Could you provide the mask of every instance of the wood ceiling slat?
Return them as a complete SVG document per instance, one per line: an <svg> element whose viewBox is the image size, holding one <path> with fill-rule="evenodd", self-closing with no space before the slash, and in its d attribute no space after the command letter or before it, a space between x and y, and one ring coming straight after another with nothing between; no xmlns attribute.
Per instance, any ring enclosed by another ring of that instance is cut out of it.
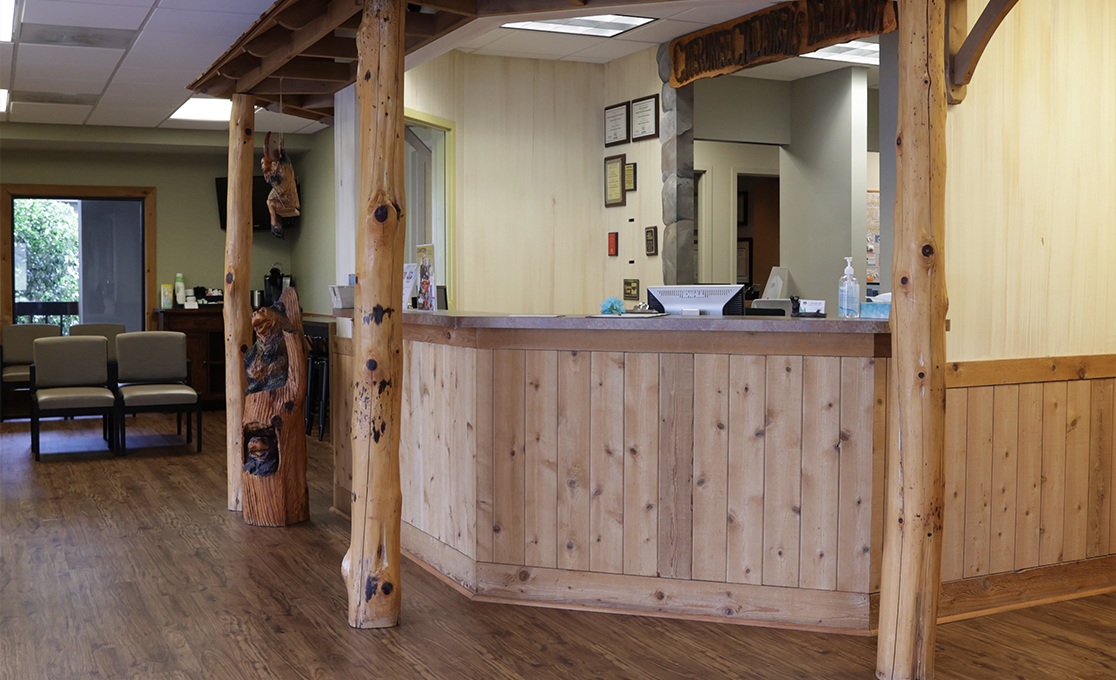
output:
<svg viewBox="0 0 1116 680"><path fill-rule="evenodd" d="M473 17L477 16L478 0L432 0L421 2L416 4L442 11L453 13L459 15Z"/></svg>
<svg viewBox="0 0 1116 680"><path fill-rule="evenodd" d="M278 24L293 31L307 26L313 20L327 11L327 0L303 0L279 14L276 20Z"/></svg>
<svg viewBox="0 0 1116 680"><path fill-rule="evenodd" d="M336 81L286 78L270 77L253 88L253 94L258 96L265 95L286 97L307 94L333 93L344 87L347 83Z"/></svg>
<svg viewBox="0 0 1116 680"><path fill-rule="evenodd" d="M333 35L329 35L323 38L303 51L302 56L321 58L344 59L357 60L357 49L353 38L344 38Z"/></svg>
<svg viewBox="0 0 1116 680"><path fill-rule="evenodd" d="M319 80L346 83L354 81L356 70L355 63L339 63L334 61L304 57L297 57L276 71L272 77L276 77L309 80Z"/></svg>
<svg viewBox="0 0 1116 680"><path fill-rule="evenodd" d="M332 33L338 25L360 11L362 5L356 0L332 0L329 4L326 12L301 29L293 33L286 49L263 58L260 67L238 79L237 91L243 93L253 93L254 88L269 76L304 50Z"/></svg>
<svg viewBox="0 0 1116 680"><path fill-rule="evenodd" d="M262 59L276 52L281 49L290 42L293 31L281 26L274 26L269 30L248 42L244 47L244 51Z"/></svg>

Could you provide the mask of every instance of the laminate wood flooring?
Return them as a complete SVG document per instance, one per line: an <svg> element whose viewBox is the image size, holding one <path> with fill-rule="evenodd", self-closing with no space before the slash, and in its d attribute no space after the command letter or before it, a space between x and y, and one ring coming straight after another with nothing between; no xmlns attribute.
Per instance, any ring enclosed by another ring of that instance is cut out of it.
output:
<svg viewBox="0 0 1116 680"><path fill-rule="evenodd" d="M404 600L401 626L386 630L355 630L348 627L340 563L349 541L348 521L329 511L332 465L330 444L308 439L311 521L283 529L251 528L225 506L224 415L206 413L204 452L197 454L174 435L173 417L145 413L129 422L129 455L119 459L106 452L98 420L51 421L44 426L42 463L32 462L27 422L0 423L0 678L18 680L89 678L193 679L288 678L478 679L623 678L873 678L875 639L472 602L408 560L403 563ZM940 625L937 660L938 678L1116 678L1116 594Z"/></svg>

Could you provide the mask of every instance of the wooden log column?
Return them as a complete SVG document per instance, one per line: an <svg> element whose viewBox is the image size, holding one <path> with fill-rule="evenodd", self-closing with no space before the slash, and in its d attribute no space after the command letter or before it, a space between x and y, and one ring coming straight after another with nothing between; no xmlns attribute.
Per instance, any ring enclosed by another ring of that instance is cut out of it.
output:
<svg viewBox="0 0 1116 680"><path fill-rule="evenodd" d="M897 437L893 437L889 449L877 663L877 677L884 679L931 678L934 674L934 650L941 570L945 404L945 318L948 305L945 282L944 245L946 83L944 57L946 0L905 0L900 2L897 164L892 319L893 376Z"/></svg>
<svg viewBox="0 0 1116 680"><path fill-rule="evenodd" d="M247 380L243 364L244 355L251 340L251 314L249 282L251 272L252 214L252 179L254 167L254 113L255 99L252 95L237 94L232 97L232 107L229 130L229 178L227 200L227 220L223 312L225 335L227 462L227 506L230 511L242 511L241 455L243 443L241 426ZM193 370L204 370L197 365Z"/></svg>
<svg viewBox="0 0 1116 680"><path fill-rule="evenodd" d="M357 231L357 282L354 303L352 449L353 479L351 543L341 565L348 595L349 625L359 628L391 627L398 624L401 598L400 575L401 493L399 455L403 364L401 299L405 232L404 205L404 120L403 97L404 0L365 0L357 41L358 52L357 91L360 126L360 220Z"/></svg>

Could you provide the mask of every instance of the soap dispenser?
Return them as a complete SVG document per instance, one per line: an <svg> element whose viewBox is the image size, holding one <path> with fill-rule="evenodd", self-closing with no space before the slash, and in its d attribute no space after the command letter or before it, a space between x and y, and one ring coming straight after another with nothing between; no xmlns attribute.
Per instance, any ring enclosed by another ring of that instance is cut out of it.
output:
<svg viewBox="0 0 1116 680"><path fill-rule="evenodd" d="M838 305L838 317L843 318L859 318L860 290L851 263L852 257L846 257L846 267L843 275L839 280Z"/></svg>

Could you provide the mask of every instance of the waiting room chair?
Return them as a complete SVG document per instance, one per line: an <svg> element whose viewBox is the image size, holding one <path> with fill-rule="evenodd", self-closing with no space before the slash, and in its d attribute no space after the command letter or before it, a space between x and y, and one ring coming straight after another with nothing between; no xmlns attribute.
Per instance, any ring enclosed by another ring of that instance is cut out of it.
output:
<svg viewBox="0 0 1116 680"><path fill-rule="evenodd" d="M106 323L83 323L70 325L69 332L69 336L98 336L105 337L108 343L108 359L110 363L116 363L116 344L115 340L116 336L126 331L126 327L122 324Z"/></svg>
<svg viewBox="0 0 1116 680"><path fill-rule="evenodd" d="M144 412L172 412L178 415L178 433L181 434L181 417L183 413L194 413L197 426L196 450L200 452L202 444L202 411L197 392L189 386L189 368L185 333L168 331L139 331L122 333L116 336L117 352L117 401L118 445L121 456L126 452L126 415ZM192 436L191 419L187 415L186 442L190 443Z"/></svg>
<svg viewBox="0 0 1116 680"><path fill-rule="evenodd" d="M30 368L31 412L31 449L36 461L40 460L40 439L41 419L48 417L66 417L88 415L102 415L103 435L112 450L116 450L115 396L110 386L113 382L107 359L107 340L102 337L47 337L36 339L33 344L33 362Z"/></svg>
<svg viewBox="0 0 1116 680"><path fill-rule="evenodd" d="M37 338L60 336L60 326L52 324L11 324L4 326L0 335L0 421L11 415L4 410L4 400L16 390L27 390L30 385L30 365L33 361L33 343Z"/></svg>

